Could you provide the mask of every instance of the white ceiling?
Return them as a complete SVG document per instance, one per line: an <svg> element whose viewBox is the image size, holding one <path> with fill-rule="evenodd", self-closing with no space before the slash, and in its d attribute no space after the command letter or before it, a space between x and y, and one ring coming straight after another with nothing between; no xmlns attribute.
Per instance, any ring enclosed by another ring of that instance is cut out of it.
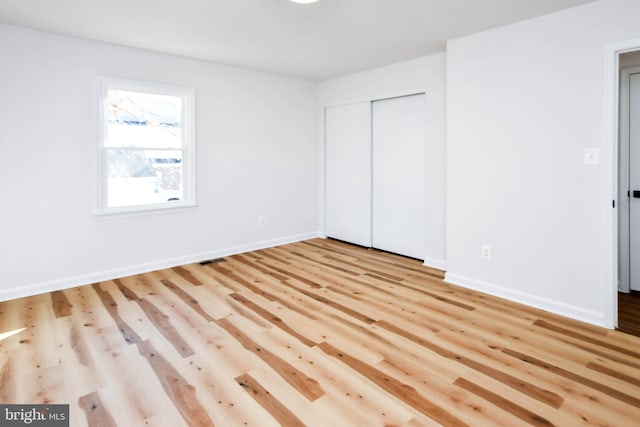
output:
<svg viewBox="0 0 640 427"><path fill-rule="evenodd" d="M19 25L69 35L222 63L247 67L314 80L322 80L386 64L414 58L444 50L446 40L579 5L594 0L320 0L312 5L296 4L286 0L0 0L0 22Z"/></svg>

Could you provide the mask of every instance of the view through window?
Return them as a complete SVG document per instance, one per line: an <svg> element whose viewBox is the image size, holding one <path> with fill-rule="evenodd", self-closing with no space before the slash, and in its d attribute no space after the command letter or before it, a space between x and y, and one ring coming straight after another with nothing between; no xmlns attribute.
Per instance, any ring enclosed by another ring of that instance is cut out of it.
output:
<svg viewBox="0 0 640 427"><path fill-rule="evenodd" d="M191 147L189 122L187 118L191 116L189 94L138 86L134 87L107 83L103 92L103 137L102 141L103 183L103 211L142 210L192 204L190 173L192 169L189 156Z"/></svg>

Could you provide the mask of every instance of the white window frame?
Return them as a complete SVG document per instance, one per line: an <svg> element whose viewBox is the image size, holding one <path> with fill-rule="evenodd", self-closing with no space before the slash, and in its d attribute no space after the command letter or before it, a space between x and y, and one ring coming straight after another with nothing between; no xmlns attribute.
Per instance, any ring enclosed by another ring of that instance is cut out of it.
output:
<svg viewBox="0 0 640 427"><path fill-rule="evenodd" d="M106 77L98 77L98 83L99 91L98 95L99 107L99 139L98 192L97 215L149 213L188 208L196 206L195 178L196 174L195 137L195 90L191 88L147 82L111 78ZM107 128L108 124L106 115L107 109L107 96L108 90L120 90L150 93L180 97L182 101L182 181L183 195L182 200L154 204L134 205L118 207L108 207L108 152L109 148L105 146Z"/></svg>

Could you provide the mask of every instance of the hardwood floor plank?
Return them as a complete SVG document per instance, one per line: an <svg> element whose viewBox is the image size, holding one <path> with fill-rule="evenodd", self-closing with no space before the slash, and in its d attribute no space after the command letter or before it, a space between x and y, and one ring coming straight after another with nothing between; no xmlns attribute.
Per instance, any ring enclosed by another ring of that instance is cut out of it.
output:
<svg viewBox="0 0 640 427"><path fill-rule="evenodd" d="M261 289L243 278L232 271L226 268L221 266L216 265L210 267L220 273L231 280L241 285L255 293L260 295L270 301L274 301L278 299L272 294ZM230 289L237 291L237 288Z"/></svg>
<svg viewBox="0 0 640 427"><path fill-rule="evenodd" d="M149 341L142 341L137 344L140 353L148 362L156 374L164 390L171 399L189 425L195 427L213 427L213 423L210 418L206 410L200 403L195 394L195 387L187 383L174 367L161 355L155 350Z"/></svg>
<svg viewBox="0 0 640 427"><path fill-rule="evenodd" d="M640 337L640 292L635 291L630 293L618 292L618 330Z"/></svg>
<svg viewBox="0 0 640 427"><path fill-rule="evenodd" d="M424 339L420 338L385 321L380 321L375 324L419 344L420 345L447 359L453 360L505 384L550 406L557 409L563 404L563 398L557 394L539 387L486 365L464 356L445 349Z"/></svg>
<svg viewBox="0 0 640 427"><path fill-rule="evenodd" d="M355 269L351 267L347 268L340 266L340 264L335 262L331 263L326 261L321 257L311 257L304 254L298 251L292 251L291 254L295 256L304 260L310 261L312 265L322 266L325 268L339 272L344 273L351 276L357 276L363 273L359 269Z"/></svg>
<svg viewBox="0 0 640 427"><path fill-rule="evenodd" d="M534 426L551 426L555 425L542 417L530 411L515 404L509 400L490 391L461 377L457 379L454 383L456 385L479 396L497 406L509 412L517 417Z"/></svg>
<svg viewBox="0 0 640 427"><path fill-rule="evenodd" d="M263 275L269 276L279 281L284 281L289 279L289 276L282 274L276 273L269 269L258 264L255 258L251 257L247 254L241 254L233 257L233 261L238 262L244 264L252 269L256 270Z"/></svg>
<svg viewBox="0 0 640 427"><path fill-rule="evenodd" d="M298 286L294 285L290 283L282 282L282 285L286 286L310 298L336 310L340 311L348 315L365 323L370 324L375 322L375 320L368 316L364 315L357 311L351 308L345 306L330 299L318 294L302 288Z"/></svg>
<svg viewBox="0 0 640 427"><path fill-rule="evenodd" d="M468 304L462 303L450 298L444 297L428 291L424 290L420 290L421 293L437 300L440 301L457 306L465 310L472 311L477 308ZM397 286L406 287L410 287L413 289L417 289L403 282L402 283L398 282L394 282ZM369 277L373 277L379 280L384 278L382 278L369 275ZM388 280L387 278L383 280Z"/></svg>
<svg viewBox="0 0 640 427"><path fill-rule="evenodd" d="M5 404L12 404L16 403L16 389L14 369L13 362L13 358L10 356L2 366L0 370L0 403Z"/></svg>
<svg viewBox="0 0 640 427"><path fill-rule="evenodd" d="M23 395L26 401L38 404L46 404L67 401L66 396L67 392L64 386L65 384L63 371L60 366L51 366L49 367L41 367L34 371L26 375L21 378L25 392Z"/></svg>
<svg viewBox="0 0 640 427"><path fill-rule="evenodd" d="M190 426L209 427L213 425L206 411L201 405L195 395L195 388L189 384L185 380L167 360L155 350L148 340L142 340L138 334L123 320L118 311L116 302L108 292L101 289L100 285L95 284L94 289L98 294L104 306L112 317L127 344L136 344L139 352L147 361L156 374L164 390L184 418Z"/></svg>
<svg viewBox="0 0 640 427"><path fill-rule="evenodd" d="M86 366L90 366L93 362L90 351L87 344L81 335L78 329L77 325L73 324L70 329L70 341L71 347L81 365Z"/></svg>
<svg viewBox="0 0 640 427"><path fill-rule="evenodd" d="M168 307L164 307L163 311L171 313L175 308L184 313L184 308L188 308L188 312L197 314L199 318L206 322L210 322L209 318L215 319L225 317L233 312L230 301L227 297L231 292L224 286L216 281L210 281L207 285L199 286L195 286L176 275L172 275L172 270L165 270L148 274L148 276L153 277L154 285L154 290L147 298L157 304L157 300L161 299L167 303ZM163 281L167 279L168 283L172 283L175 288L166 285ZM203 271L210 270L203 267L198 267ZM198 304L190 303L194 299ZM199 306L198 311L193 309Z"/></svg>
<svg viewBox="0 0 640 427"><path fill-rule="evenodd" d="M325 288L336 292L336 286L343 286L344 282L348 283L347 289L355 283L373 287L380 292L380 284L370 275L362 274L361 279L357 280L352 277L340 273L340 271L328 272L304 261L305 265L302 275L307 278L312 277L316 280L320 280L328 284ZM417 306L425 304L422 297L426 295L433 298L456 305L468 310L473 308L465 304L428 292L423 289L419 289L408 287L406 289L411 289L414 293L412 301L416 301L417 294ZM395 301L399 290L403 286L393 281L382 278L384 283L391 284L390 288L394 293L391 300ZM361 280L363 280L367 281L371 283L366 283Z"/></svg>
<svg viewBox="0 0 640 427"><path fill-rule="evenodd" d="M240 288L235 287L236 291L230 291L229 295L242 292L246 294L254 294L259 297L264 297L264 293L268 292L271 297L266 299L271 303L287 309L283 311L299 319L302 317L306 321L317 320L314 307L302 296L299 293L290 291L288 287L283 287L281 281L270 277L263 277L259 282L259 286L244 287L242 284ZM242 264L238 264L236 268L238 275L249 280L254 280L254 272L250 267L246 267ZM230 265L233 265L233 261L230 261ZM298 316L292 315L297 312Z"/></svg>
<svg viewBox="0 0 640 427"><path fill-rule="evenodd" d="M56 317L57 318L65 317L71 315L72 304L69 301L63 291L53 291L51 295L53 309Z"/></svg>
<svg viewBox="0 0 640 427"><path fill-rule="evenodd" d="M400 283L402 279L387 279L394 276L382 273L381 275L373 274L363 271L360 281L350 275L340 274L345 270L341 268L332 268L328 273L326 268L319 268L306 260L312 260L312 257L303 257L303 263L308 266L305 270L316 278L330 285L325 285L324 287L331 290L336 290L336 286L342 287L344 283L349 283L349 289L351 284L357 284L372 288L379 292L383 290L379 283L380 282L392 285L386 293L394 295L393 301L397 298L397 292L398 288L405 287L414 291L417 295L420 302L425 295L432 298L455 305L466 310L474 310L475 308L468 305L419 288L406 286ZM417 301L414 297L411 301ZM419 305L424 303L418 302Z"/></svg>
<svg viewBox="0 0 640 427"><path fill-rule="evenodd" d="M237 293L232 293L230 297L247 307L271 323L299 340L304 344L308 346L313 346L317 343L300 334L287 325L280 317L276 316L263 308Z"/></svg>
<svg viewBox="0 0 640 427"><path fill-rule="evenodd" d="M153 324L158 330L174 347L178 351L182 357L187 357L193 355L194 353L191 347L180 335L174 326L170 323L170 318L150 302L146 299L140 299L137 303L142 309Z"/></svg>
<svg viewBox="0 0 640 427"><path fill-rule="evenodd" d="M236 378L237 383L246 390L247 393L253 398L275 418L281 425L290 427L305 426L305 424L299 419L284 405L276 399L259 383L248 374L245 374Z"/></svg>
<svg viewBox="0 0 640 427"><path fill-rule="evenodd" d="M139 354L136 346L126 343L117 327L112 321L112 325L98 328L88 327L82 330L87 337L87 342L91 344L94 363L88 368L74 366L71 359L62 361L66 379L68 377L75 391L74 397L60 403L73 403L81 396L98 390L104 402L119 426L127 422L132 425L138 424L160 412L168 419L182 419L160 386L154 372L150 368L148 364ZM155 393L148 393L151 387Z"/></svg>
<svg viewBox="0 0 640 427"><path fill-rule="evenodd" d="M322 241L315 239L311 241L302 242L299 244L304 244L315 245L325 250L332 251L339 254L354 255L358 261L370 263L380 266L387 274L393 270L397 276L404 276L411 274L424 278L429 277L435 279L443 279L445 275L443 271L424 266L422 262L414 259L408 258L374 249L362 248L329 239Z"/></svg>
<svg viewBox="0 0 640 427"><path fill-rule="evenodd" d="M285 265L287 265L292 264L287 260L279 257L275 254L273 248L268 248L261 250L255 251L256 257L259 259L263 259L267 258L275 261L279 263Z"/></svg>
<svg viewBox="0 0 640 427"><path fill-rule="evenodd" d="M202 309L197 299L194 298L185 291L170 280L161 280L162 284L176 294L179 298L207 321L214 321L215 319Z"/></svg>
<svg viewBox="0 0 640 427"><path fill-rule="evenodd" d="M392 288L392 290L369 283L354 280L349 283L349 285L337 284L338 288L333 285L327 285L328 289L346 296L350 299L358 302L358 306L362 308L369 307L374 311L378 313L384 313L387 319L395 321L405 319L410 315L413 326L427 329L433 332L437 332L441 329L431 322L427 321L420 315L422 310L433 308L430 306L422 303L420 299L410 295L404 295Z"/></svg>
<svg viewBox="0 0 640 427"><path fill-rule="evenodd" d="M117 427L117 425L109 412L105 408L100 399L98 393L94 392L80 397L78 403L85 413L89 427Z"/></svg>
<svg viewBox="0 0 640 427"><path fill-rule="evenodd" d="M203 283L200 279L194 276L191 271L190 271L185 267L174 267L172 270L174 271L180 276L187 281L195 286L201 286Z"/></svg>
<svg viewBox="0 0 640 427"><path fill-rule="evenodd" d="M187 357L195 354L189 345L180 335L170 321L170 318L159 309L151 302L144 298L139 298L138 295L129 288L120 280L116 279L114 282L118 288L129 301L133 301L137 303L154 326L174 347L180 353L182 357Z"/></svg>
<svg viewBox="0 0 640 427"><path fill-rule="evenodd" d="M625 354L640 359L640 352L621 347L586 335L574 332L562 327L540 320L533 323L536 326L574 338L581 340L590 344L594 344L598 346L613 350L619 353Z"/></svg>
<svg viewBox="0 0 640 427"><path fill-rule="evenodd" d="M558 425L572 425L581 423L585 420L589 420L589 424L600 425L611 425L611 414L615 413L616 425L627 425L637 410L625 403L579 383L567 380L549 371L532 368L530 364L507 355L502 351L505 346L513 346L523 353L537 356L538 358L562 364L566 370L589 377L584 361L579 358L572 358L576 355L567 348L561 347L559 352L565 354L559 358L554 351L549 353L549 349L556 349L555 343L542 341L533 343L516 341L511 342L507 339L498 337L494 341L488 333L475 339L474 334L466 330L463 337L450 332L437 334L448 341L464 343L463 347L460 351L467 355L465 348L472 350L474 354L486 354L484 361L491 364L497 368L521 377L525 380L561 395L564 399L561 411L563 422L557 422ZM616 388L622 383L617 383L602 376L592 375L594 381ZM544 414L550 420L554 420L556 416L537 409L536 413ZM612 412L603 417L602 405L611 408ZM486 350L482 351L482 344ZM627 393L634 395L633 391ZM593 404L599 402L598 406Z"/></svg>
<svg viewBox="0 0 640 427"><path fill-rule="evenodd" d="M141 299L140 298L135 292L125 285L121 279L114 279L113 282L115 283L117 287L126 299L130 301L138 301Z"/></svg>
<svg viewBox="0 0 640 427"><path fill-rule="evenodd" d="M245 349L253 353L259 357L267 364L282 376L288 383L311 401L313 401L324 395L324 392L316 380L307 376L293 366L271 352L261 347L234 325L226 319L220 319L215 321L216 324L225 330L242 344Z"/></svg>
<svg viewBox="0 0 640 427"><path fill-rule="evenodd" d="M250 257L246 257L243 255L237 255L230 263L239 276L257 284L249 283L249 286L241 285L246 289L269 300L283 305L288 309L296 312L310 319L315 319L313 311L308 308L304 300L297 292L293 293L282 286L289 279L276 273L256 263L250 261ZM236 261L240 261L240 263L234 264ZM265 291L269 296L265 297Z"/></svg>
<svg viewBox="0 0 640 427"><path fill-rule="evenodd" d="M444 425L451 426L466 426L468 425L452 414L437 406L421 395L412 387L405 384L397 380L345 353L327 343L322 343L317 346L331 356L346 364L356 371L370 380L395 397L405 402L427 416Z"/></svg>
<svg viewBox="0 0 640 427"><path fill-rule="evenodd" d="M117 304L111 295L106 291L102 290L99 284L94 284L93 288L98 295L108 313L110 314L118 328L123 338L127 344L136 344L141 342L142 340L138 334L124 321L118 312L117 308Z"/></svg>
<svg viewBox="0 0 640 427"><path fill-rule="evenodd" d="M589 362L587 365L588 368L603 373L607 375L621 380L633 385L640 387L640 378L625 374L616 370L609 368L598 363L593 362Z"/></svg>
<svg viewBox="0 0 640 427"><path fill-rule="evenodd" d="M593 380L584 377L554 365L519 352L509 349L503 349L504 353L524 361L538 367L549 371L557 375L561 376L589 387L635 407L640 409L640 399L621 392L608 386Z"/></svg>
<svg viewBox="0 0 640 427"><path fill-rule="evenodd" d="M301 283L305 284L314 289L318 289L323 288L321 284L302 275L283 268L279 267L277 263L272 262L272 261L267 259L258 261L258 263L278 273L286 275L288 280L294 279Z"/></svg>

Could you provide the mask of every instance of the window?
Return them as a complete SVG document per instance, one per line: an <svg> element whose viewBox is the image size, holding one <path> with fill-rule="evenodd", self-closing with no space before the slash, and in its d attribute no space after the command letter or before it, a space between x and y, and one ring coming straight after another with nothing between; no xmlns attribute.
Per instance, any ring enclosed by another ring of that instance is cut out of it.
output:
<svg viewBox="0 0 640 427"><path fill-rule="evenodd" d="M191 206L195 205L194 194L194 97L193 90L133 82L101 79L100 209L100 213L121 213Z"/></svg>

